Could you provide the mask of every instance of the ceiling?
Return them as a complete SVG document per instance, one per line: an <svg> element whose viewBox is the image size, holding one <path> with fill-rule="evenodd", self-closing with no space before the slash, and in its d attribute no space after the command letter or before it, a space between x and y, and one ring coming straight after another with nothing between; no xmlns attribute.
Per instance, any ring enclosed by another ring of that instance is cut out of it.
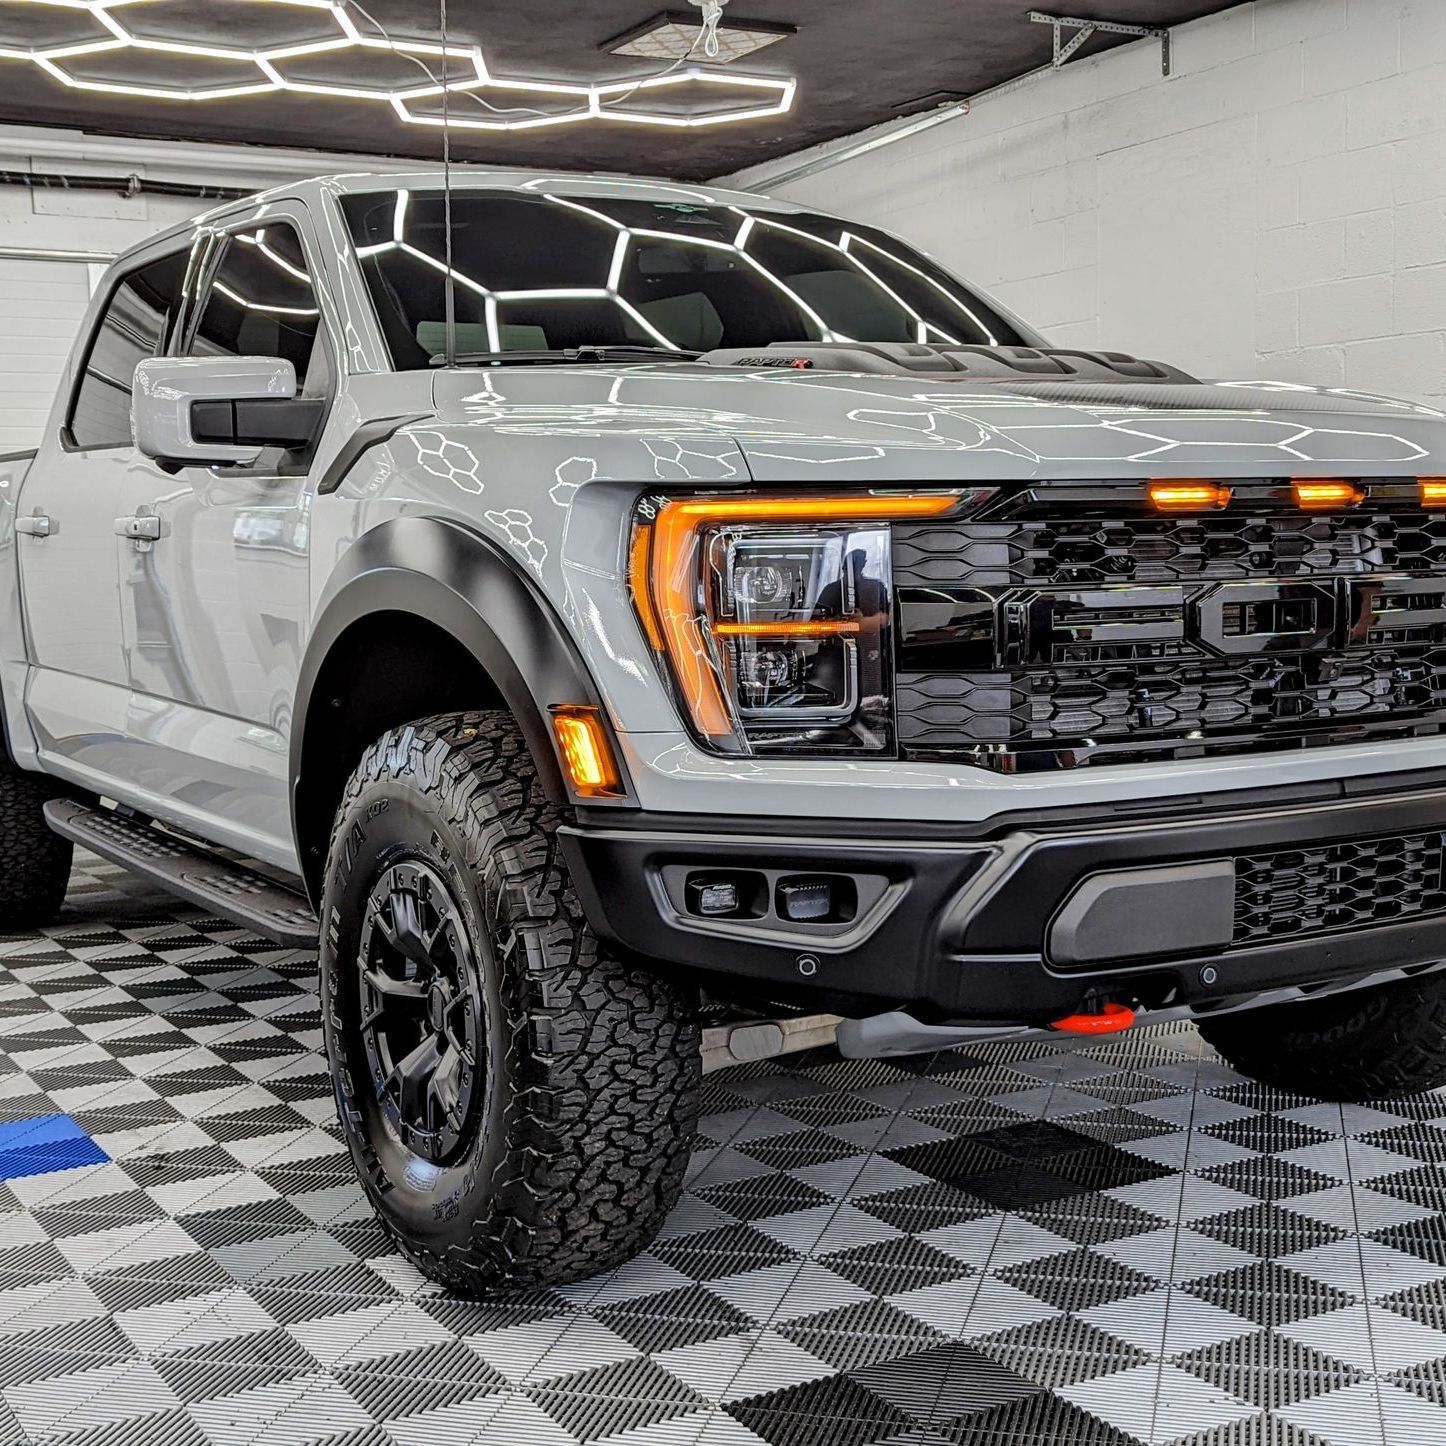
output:
<svg viewBox="0 0 1446 1446"><path fill-rule="evenodd" d="M427 84L418 64L374 45L314 50L327 37L338 43L337 20L315 0L123 0L110 11L129 33L150 44L193 46L193 52L121 44L91 11L61 0L0 0L0 50L46 52L49 66L89 85L220 91L200 101L74 88L31 59L0 57L0 121L53 125L105 134L260 144L438 159L443 141L440 128L403 122L383 93ZM798 32L727 69L765 77L798 76L798 96L790 113L684 130L597 119L520 131L453 130L453 156L459 160L659 174L694 180L717 176L980 91L1049 61L1052 29L1028 22L1032 0L731 0L725 19L794 25ZM678 0L451 0L449 37L455 46L481 45L492 76L581 84L634 79L661 71L662 64L609 54L601 46L665 9L689 10ZM1175 24L1228 8L1239 0L1062 0L1064 14L1148 25ZM378 25L397 42L438 39L438 0L364 0L364 11L343 0L357 33L375 39ZM695 103L777 109L778 93L686 85L613 97L608 104L669 114ZM244 52L290 49L316 51L273 61L276 70L327 93L246 93L268 83ZM512 115L532 116L574 102L542 91L485 92ZM452 118L497 116L464 94L452 95ZM427 59L435 72L472 73L462 56ZM1099 35L1081 53L1090 54L1128 40ZM350 87L377 91L371 99L332 93Z"/></svg>

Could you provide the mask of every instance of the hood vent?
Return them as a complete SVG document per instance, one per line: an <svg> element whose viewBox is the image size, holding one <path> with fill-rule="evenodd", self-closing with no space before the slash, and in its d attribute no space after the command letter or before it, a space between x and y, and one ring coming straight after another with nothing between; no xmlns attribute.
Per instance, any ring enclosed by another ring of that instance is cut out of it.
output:
<svg viewBox="0 0 1446 1446"><path fill-rule="evenodd" d="M893 375L924 372L960 376L979 381L1018 381L1025 377L1035 382L1108 382L1197 384L1197 379L1175 367L1118 353L1020 347L938 346L919 343L771 343L767 348L713 350L700 359L707 364L722 367L818 370Z"/></svg>

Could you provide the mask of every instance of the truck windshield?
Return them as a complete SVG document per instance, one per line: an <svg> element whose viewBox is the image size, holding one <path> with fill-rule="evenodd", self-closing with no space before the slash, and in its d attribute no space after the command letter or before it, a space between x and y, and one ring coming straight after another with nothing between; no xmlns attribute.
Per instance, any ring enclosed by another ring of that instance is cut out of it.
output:
<svg viewBox="0 0 1446 1446"><path fill-rule="evenodd" d="M746 206L461 190L452 196L452 256L459 354L484 355L612 346L704 352L721 347L752 348L793 341L923 342L941 345L1033 345L1036 341L923 255L877 230L810 213L776 213ZM425 369L445 347L445 210L442 192L398 191L345 195L341 203L366 281L398 369Z"/></svg>

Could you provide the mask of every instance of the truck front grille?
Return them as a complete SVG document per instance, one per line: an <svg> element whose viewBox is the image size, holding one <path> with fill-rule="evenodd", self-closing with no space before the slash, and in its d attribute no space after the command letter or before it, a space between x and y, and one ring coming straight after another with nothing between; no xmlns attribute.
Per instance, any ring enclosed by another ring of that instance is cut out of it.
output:
<svg viewBox="0 0 1446 1446"><path fill-rule="evenodd" d="M1195 517L1143 516L1067 516L909 525L895 528L894 557L896 583L906 586L1031 584L1064 585L1294 577L1401 571L1430 574L1446 568L1446 517L1408 508L1335 514L1288 512L1232 515L1224 512ZM1048 497L1042 487L1031 496Z"/></svg>
<svg viewBox="0 0 1446 1446"><path fill-rule="evenodd" d="M1314 846L1236 859L1234 947L1256 946L1276 939L1410 919L1446 911L1446 883L1443 879L1443 835L1435 832Z"/></svg>
<svg viewBox="0 0 1446 1446"><path fill-rule="evenodd" d="M1185 519L1150 514L1140 489L1053 485L1017 494L964 521L897 527L893 544L899 746L906 758L958 758L1007 772L1439 734L1446 726L1446 516L1420 511L1413 484L1365 482L1366 502L1347 513L1309 513L1294 507L1288 486L1267 480L1236 485L1230 511Z"/></svg>

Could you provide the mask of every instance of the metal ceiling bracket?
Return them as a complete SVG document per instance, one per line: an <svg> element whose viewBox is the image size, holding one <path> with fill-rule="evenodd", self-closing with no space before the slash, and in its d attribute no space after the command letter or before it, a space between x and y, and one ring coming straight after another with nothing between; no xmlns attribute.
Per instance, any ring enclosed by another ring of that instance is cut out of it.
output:
<svg viewBox="0 0 1446 1446"><path fill-rule="evenodd" d="M1168 28L1143 26L1135 24L1058 16L1032 10L1028 18L1035 23L1053 26L1053 68L1060 69L1097 33L1159 39L1161 46L1162 72L1165 77L1171 76L1171 33ZM1065 40L1066 29L1075 32L1069 39Z"/></svg>

